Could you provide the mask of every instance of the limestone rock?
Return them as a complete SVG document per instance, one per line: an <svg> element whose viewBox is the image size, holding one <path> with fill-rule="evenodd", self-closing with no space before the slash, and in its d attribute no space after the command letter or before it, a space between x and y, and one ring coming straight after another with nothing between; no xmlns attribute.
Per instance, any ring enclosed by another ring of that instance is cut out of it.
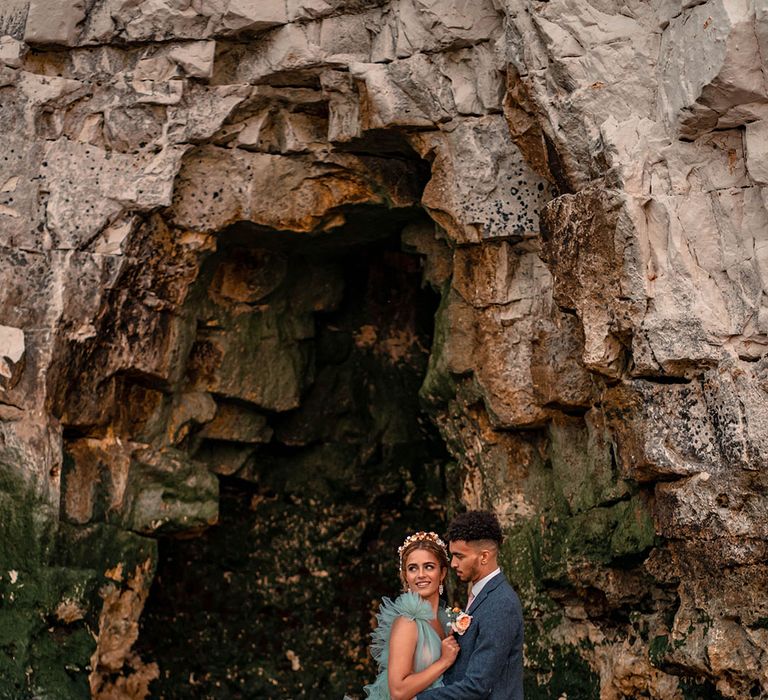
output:
<svg viewBox="0 0 768 700"><path fill-rule="evenodd" d="M87 439L70 445L70 455L74 462L73 468L68 472L65 488L65 512L70 522L81 524L104 522L140 533L193 529L207 526L215 522L218 513L217 504L218 485L214 477L201 465L196 464L182 454L170 449L156 451L142 445Z"/></svg>
<svg viewBox="0 0 768 700"><path fill-rule="evenodd" d="M753 3L737 3L715 2L703 7L694 7L683 11L679 17L673 18L664 33L661 47L663 78L667 116L673 124L678 124L683 135L690 137L715 127L733 126L749 121L766 108L763 71L764 63L754 58L762 55L757 26L765 23L765 15L756 16ZM685 70L678 70L685 56Z"/></svg>
<svg viewBox="0 0 768 700"><path fill-rule="evenodd" d="M396 5L395 51L399 57L419 52L429 53L456 47L476 44L497 34L501 28L501 18L493 3L485 0L474 5L471 11L464 3L454 0L443 2L432 0L401 0Z"/></svg>
<svg viewBox="0 0 768 700"><path fill-rule="evenodd" d="M625 245L627 230L620 216L620 202L609 194L583 191L576 195L560 197L550 204L545 213L546 233L543 252L553 272L554 280L554 296L560 306L579 313L585 336L583 360L587 368L614 376L619 376L626 360L623 355L623 338L631 326L632 313L641 302L640 298L633 304L633 295L640 296L632 283L632 277L624 272L624 256L629 246ZM598 205L591 197L596 196L603 201Z"/></svg>
<svg viewBox="0 0 768 700"><path fill-rule="evenodd" d="M216 522L218 515L218 481L203 465L192 462L184 455L167 450L162 452L140 450L135 455L128 478L126 494L127 518L126 526L134 531L146 533L161 531L187 531L208 526Z"/></svg>
<svg viewBox="0 0 768 700"><path fill-rule="evenodd" d="M122 582L122 572L114 574L118 585L113 581L102 591L103 603L99 618L98 643L91 659L91 671L89 682L92 697L108 699L119 695L137 697L147 696L149 689L149 683L159 675L159 669L155 663L145 664L132 649L139 635L139 619L148 594L153 562L149 559L140 565Z"/></svg>
<svg viewBox="0 0 768 700"><path fill-rule="evenodd" d="M768 122L762 120L749 123L745 129L745 143L747 158L747 166L751 180L757 184L762 185L768 185L768 173L765 169L765 158L768 151Z"/></svg>
<svg viewBox="0 0 768 700"><path fill-rule="evenodd" d="M124 210L147 211L170 204L174 180L186 148L172 147L157 154L130 156L119 154L109 154L103 150L87 144L75 144L66 139L51 143L46 153L46 183L51 193L47 206L48 228L58 248L77 248L89 242ZM125 169L136 164L143 174L129 183L124 180ZM91 195L94 190L100 195L94 200ZM75 175L82 169L82 175Z"/></svg>
<svg viewBox="0 0 768 700"><path fill-rule="evenodd" d="M209 41L203 41L186 44L174 49L169 53L169 57L181 67L185 74L191 77L202 78L208 78L212 77L214 56L216 46L215 42Z"/></svg>
<svg viewBox="0 0 768 700"><path fill-rule="evenodd" d="M23 57L27 50L27 46L22 42L8 35L0 37L0 61L10 68L19 68Z"/></svg>
<svg viewBox="0 0 768 700"><path fill-rule="evenodd" d="M455 111L449 82L426 56L420 55L385 65L377 64L352 64L352 75L364 84L361 110L364 117L362 129L379 129L410 125L423 127L434 126L439 122L448 120L451 113Z"/></svg>
<svg viewBox="0 0 768 700"><path fill-rule="evenodd" d="M237 319L225 332L215 331L206 333L193 347L190 362L194 384L197 389L247 401L269 410L286 410L297 407L311 358L302 342L308 330L283 327L273 313L269 313L254 319ZM234 334L240 342L232 344L230 334ZM245 365L241 358L250 358Z"/></svg>
<svg viewBox="0 0 768 700"><path fill-rule="evenodd" d="M86 16L86 4L83 0L72 3L47 3L41 0L30 0L29 5L24 36L24 40L30 44L56 44L73 45L76 41L78 34L78 25L82 23Z"/></svg>
<svg viewBox="0 0 768 700"><path fill-rule="evenodd" d="M544 406L551 405L570 408L591 405L595 389L592 377L584 366L581 357L583 342L581 327L573 316L567 314L554 312L549 319L543 318L532 328L531 367L531 377L537 402Z"/></svg>
<svg viewBox="0 0 768 700"><path fill-rule="evenodd" d="M343 695L367 673L363 623L319 649L301 605L368 612L342 578L348 562L388 586L380 554L403 534L397 528L466 506L494 509L506 529L502 560L526 607L526 676L533 689L555 697L758 697L768 694L765 612L768 304L768 172L766 168L768 9L754 1L450 0L111 0L72 3L0 0L0 142L0 560L0 635L9 652L0 659L0 696L143 697L178 692L163 685L176 665L157 670L136 635L156 562L164 567L162 587L179 574L162 552L200 548L205 591L226 611L246 595L268 630L308 628L302 639L275 638L252 648L290 648L298 670L262 657L241 665L232 640L252 637L205 620L224 642L195 682L198 694L218 694L230 681L249 697L268 697L277 681L288 694ZM218 566L223 551L254 580L241 587L240 572ZM167 610L188 596L168 588ZM253 550L257 535L271 545Z"/></svg>
<svg viewBox="0 0 768 700"><path fill-rule="evenodd" d="M176 225L200 231L213 231L242 220L280 230L307 232L340 226L344 221L343 206L362 203L379 204L385 201L385 191L395 206L408 206L414 202L414 181L395 164L380 170L367 171L365 161L352 157L341 156L324 163L305 156L287 157L207 147L188 155L174 197L174 221ZM262 196L265 191L271 192L268 198Z"/></svg>
<svg viewBox="0 0 768 700"><path fill-rule="evenodd" d="M428 155L436 160L432 179L425 189L422 201L438 223L459 243L476 242L494 238L523 238L531 236L538 227L540 206L550 198L548 183L531 172L517 148L512 142L502 116L494 115L476 119L463 119L446 126L442 132L413 137L414 146L424 157ZM479 154L488 154L490 142L500 149L501 156L487 157Z"/></svg>
<svg viewBox="0 0 768 700"><path fill-rule="evenodd" d="M551 292L549 276L539 268L541 262L537 255L515 249L505 241L500 243L459 249L454 256L454 287L464 300L477 309L475 339L478 354L473 361L475 378L494 422L497 426L530 425L544 421L549 414L537 404L531 373L532 356L530 319L546 316ZM487 277L491 269L496 279Z"/></svg>
<svg viewBox="0 0 768 700"><path fill-rule="evenodd" d="M273 431L268 425L266 416L247 407L231 403L219 402L217 406L214 418L206 424L200 434L203 438L236 442L255 443L269 442Z"/></svg>
<svg viewBox="0 0 768 700"><path fill-rule="evenodd" d="M221 20L223 28L228 31L238 32L243 31L259 31L284 24L288 21L286 4L277 0L270 0L260 3L256 6L246 0L230 0L226 6L226 11Z"/></svg>
<svg viewBox="0 0 768 700"><path fill-rule="evenodd" d="M614 429L622 472L626 477L639 481L658 478L662 475L674 477L710 474L721 465L717 436L709 422L707 406L701 386L697 383L673 385L673 390L663 391L651 383L639 380L634 383L615 387L610 391L606 419ZM645 431L624 430L631 420L639 420L647 426ZM648 432L651 425L655 432Z"/></svg>
<svg viewBox="0 0 768 700"><path fill-rule="evenodd" d="M497 54L485 43L472 48L459 49L454 52L440 53L433 59L441 72L450 80L454 104L459 115L479 115L500 111L504 90L504 74Z"/></svg>
<svg viewBox="0 0 768 700"><path fill-rule="evenodd" d="M193 426L208 423L216 414L216 404L214 400L209 394L200 392L189 392L181 395L178 399L169 419L168 429L169 433L169 443L177 445L186 438Z"/></svg>
<svg viewBox="0 0 768 700"><path fill-rule="evenodd" d="M19 375L23 368L22 362L25 354L25 348L24 333L21 329L7 326L0 326L0 385L4 391L12 387L18 380Z"/></svg>

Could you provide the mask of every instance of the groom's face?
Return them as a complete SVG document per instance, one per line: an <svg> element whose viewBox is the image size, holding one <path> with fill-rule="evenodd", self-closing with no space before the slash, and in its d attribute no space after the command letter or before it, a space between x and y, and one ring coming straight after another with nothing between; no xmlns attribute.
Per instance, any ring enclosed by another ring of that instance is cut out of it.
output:
<svg viewBox="0 0 768 700"><path fill-rule="evenodd" d="M451 541L449 547L451 555L451 565L458 577L463 582L468 582L480 579L480 560L481 552L480 548L473 545L462 540L455 541Z"/></svg>

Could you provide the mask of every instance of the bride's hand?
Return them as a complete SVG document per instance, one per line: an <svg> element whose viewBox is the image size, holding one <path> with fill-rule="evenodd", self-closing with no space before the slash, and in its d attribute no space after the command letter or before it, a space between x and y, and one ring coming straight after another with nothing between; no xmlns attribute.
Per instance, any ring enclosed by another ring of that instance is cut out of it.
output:
<svg viewBox="0 0 768 700"><path fill-rule="evenodd" d="M455 661L460 649L458 643L453 634L449 634L442 640L441 645L442 650L440 660L444 662L447 668L451 666Z"/></svg>

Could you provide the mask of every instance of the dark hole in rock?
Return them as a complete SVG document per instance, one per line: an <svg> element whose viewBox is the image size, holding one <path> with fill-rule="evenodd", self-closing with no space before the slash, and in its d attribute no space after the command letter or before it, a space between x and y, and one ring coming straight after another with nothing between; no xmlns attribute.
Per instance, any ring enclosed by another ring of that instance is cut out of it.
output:
<svg viewBox="0 0 768 700"><path fill-rule="evenodd" d="M202 269L197 300L198 328L186 374L190 390L209 393L216 402L216 417L179 435L179 446L218 474L220 489L219 522L196 537L160 537L158 571L145 609L137 649L144 658L159 663L161 677L151 685L153 698L341 698L345 692L358 693L376 674L368 652L368 635L378 597L399 592L396 549L408 531L425 528L442 530L446 497L444 444L419 404L418 391L426 371L439 295L423 284L420 258L403 252L399 233L406 223L426 223L416 211L397 218L372 209L355 212L346 235L321 240L257 230L243 223L221 234L219 248Z"/></svg>

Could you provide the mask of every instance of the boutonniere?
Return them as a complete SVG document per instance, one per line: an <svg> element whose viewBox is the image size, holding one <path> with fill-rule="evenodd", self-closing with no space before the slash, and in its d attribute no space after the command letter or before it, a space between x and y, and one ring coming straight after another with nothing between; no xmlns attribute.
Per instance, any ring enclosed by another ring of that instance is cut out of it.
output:
<svg viewBox="0 0 768 700"><path fill-rule="evenodd" d="M462 635L467 631L473 619L470 615L463 611L458 607L446 607L446 613L449 623L450 629L457 634Z"/></svg>

